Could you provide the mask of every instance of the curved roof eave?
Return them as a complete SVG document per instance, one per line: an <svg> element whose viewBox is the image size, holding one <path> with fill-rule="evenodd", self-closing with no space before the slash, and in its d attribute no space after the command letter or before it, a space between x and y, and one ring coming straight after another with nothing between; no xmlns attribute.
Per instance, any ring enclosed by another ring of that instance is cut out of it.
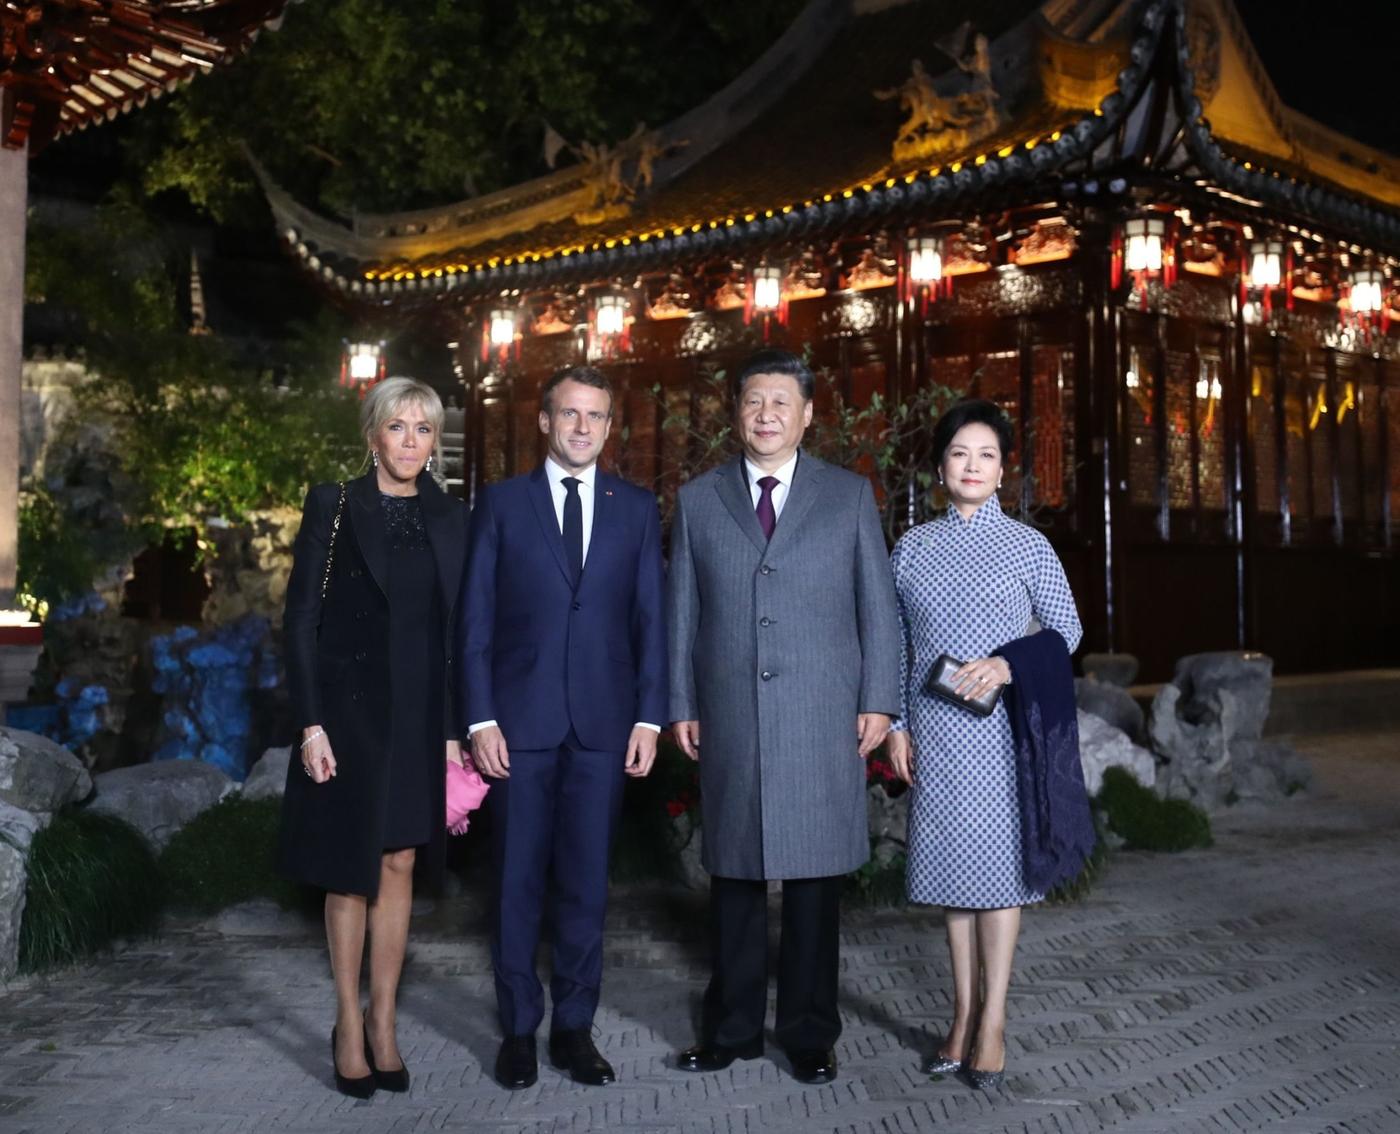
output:
<svg viewBox="0 0 1400 1134"><path fill-rule="evenodd" d="M301 212L307 226L297 229L298 255L308 263L314 258L323 277L343 292L371 302L396 303L454 293L465 298L515 288L598 279L617 274L664 267L668 262L751 250L842 227L857 217L887 218L914 209L923 211L1001 188L1052 181L1078 165L1087 165L1108 145L1135 108L1153 77L1153 67L1168 31L1177 52L1171 68L1182 116L1182 137L1193 165L1222 191L1373 244L1386 251L1400 250L1400 215L1325 184L1304 180L1231 156L1214 135L1194 89L1184 0L1152 0L1137 7L1138 19L1113 89L1093 111L1075 115L1047 137L935 168L825 195L823 199L682 230L642 232L584 249L547 249L467 268L457 266L394 272L392 278L368 279L336 269L318 257L314 214ZM273 205L281 227L297 228L291 210ZM347 244L336 244L326 260L350 251Z"/></svg>

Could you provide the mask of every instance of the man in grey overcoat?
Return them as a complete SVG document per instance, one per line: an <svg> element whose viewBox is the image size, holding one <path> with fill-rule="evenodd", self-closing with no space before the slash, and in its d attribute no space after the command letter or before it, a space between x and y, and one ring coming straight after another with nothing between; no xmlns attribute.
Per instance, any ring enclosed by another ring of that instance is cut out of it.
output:
<svg viewBox="0 0 1400 1134"><path fill-rule="evenodd" d="M674 734L688 756L699 761L704 865L711 875L712 978L706 992L700 1042L679 1055L681 1069L710 1072L761 1054L767 994L767 881L783 880L783 907L775 1036L802 1082L830 1082L836 1075L840 877L866 863L869 854L864 759L881 743L899 706L899 622L888 554L869 480L800 452L801 439L812 418L813 376L803 361L786 351L762 350L741 369L735 384L737 433L743 454L681 487L672 534L668 589L670 708Z"/></svg>

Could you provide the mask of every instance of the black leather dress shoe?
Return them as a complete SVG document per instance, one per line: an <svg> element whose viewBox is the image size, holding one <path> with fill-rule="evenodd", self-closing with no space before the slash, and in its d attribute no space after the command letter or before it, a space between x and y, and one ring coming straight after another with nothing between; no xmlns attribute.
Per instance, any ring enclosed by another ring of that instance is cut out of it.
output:
<svg viewBox="0 0 1400 1134"><path fill-rule="evenodd" d="M538 1071L535 1037L531 1035L523 1036L507 1036L500 1045L495 1066L495 1078L501 1086L511 1090L518 1090L527 1088L537 1083Z"/></svg>
<svg viewBox="0 0 1400 1134"><path fill-rule="evenodd" d="M837 1065L834 1049L801 1049L789 1053L795 1078L801 1082L811 1084L833 1082L837 1076Z"/></svg>
<svg viewBox="0 0 1400 1134"><path fill-rule="evenodd" d="M715 1042L698 1044L682 1051L677 1058L678 1069L693 1072L712 1072L725 1069L737 1059L750 1060L762 1056L763 1042L761 1036L739 1046L729 1046Z"/></svg>
<svg viewBox="0 0 1400 1134"><path fill-rule="evenodd" d="M568 1072L573 1081L586 1085L600 1086L614 1083L616 1079L614 1069L598 1051L593 1041L590 1028L573 1030L563 1030L551 1033L549 1041L549 1054L552 1065L557 1069Z"/></svg>

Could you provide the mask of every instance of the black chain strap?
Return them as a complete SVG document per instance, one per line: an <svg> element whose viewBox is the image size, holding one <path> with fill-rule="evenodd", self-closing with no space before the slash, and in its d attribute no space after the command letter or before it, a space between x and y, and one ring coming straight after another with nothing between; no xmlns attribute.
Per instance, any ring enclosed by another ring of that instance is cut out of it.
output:
<svg viewBox="0 0 1400 1134"><path fill-rule="evenodd" d="M347 491L346 483L342 480L339 484L339 494L337 508L333 522L324 574L321 589L321 598L325 598L327 592L333 564L334 550L337 536L341 523Z"/></svg>

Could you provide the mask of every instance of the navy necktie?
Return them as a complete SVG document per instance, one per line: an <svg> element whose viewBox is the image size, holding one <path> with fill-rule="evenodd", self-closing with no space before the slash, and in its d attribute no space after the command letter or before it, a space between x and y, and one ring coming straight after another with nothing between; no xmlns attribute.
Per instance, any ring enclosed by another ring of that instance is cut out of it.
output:
<svg viewBox="0 0 1400 1134"><path fill-rule="evenodd" d="M562 531L563 541L573 584L577 586L583 566L583 531L581 501L579 493L580 480L573 477L566 477L561 480L567 493L564 505Z"/></svg>
<svg viewBox="0 0 1400 1134"><path fill-rule="evenodd" d="M765 476L758 479L757 483L761 490L761 494L756 507L756 516L767 540L771 540L776 524L777 519L772 497L773 490L781 482L774 476Z"/></svg>

